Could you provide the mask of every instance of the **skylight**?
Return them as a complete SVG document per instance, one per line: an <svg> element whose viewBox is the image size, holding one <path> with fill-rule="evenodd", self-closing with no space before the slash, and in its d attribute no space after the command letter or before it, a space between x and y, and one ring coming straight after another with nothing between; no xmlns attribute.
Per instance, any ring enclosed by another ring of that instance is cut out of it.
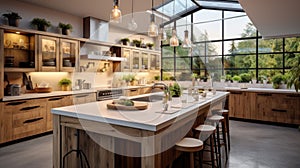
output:
<svg viewBox="0 0 300 168"><path fill-rule="evenodd" d="M207 9L218 9L222 10L237 11L243 11L243 9L237 0L196 0L196 1L202 8Z"/></svg>
<svg viewBox="0 0 300 168"><path fill-rule="evenodd" d="M166 2L160 6L156 7L156 10L161 13L169 17L172 17L186 11L186 0L175 0L175 4L174 5L174 0L171 0ZM187 0L187 10L189 10L193 8L197 8L197 6L193 1L189 0ZM174 7L175 5L175 9L174 11Z"/></svg>

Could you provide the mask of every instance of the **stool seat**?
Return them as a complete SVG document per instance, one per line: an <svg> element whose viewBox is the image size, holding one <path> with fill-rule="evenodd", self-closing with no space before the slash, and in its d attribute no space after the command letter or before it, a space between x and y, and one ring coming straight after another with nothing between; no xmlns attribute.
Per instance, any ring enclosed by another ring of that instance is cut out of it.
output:
<svg viewBox="0 0 300 168"><path fill-rule="evenodd" d="M213 121L217 121L224 120L224 117L219 115L215 115L211 116L207 119Z"/></svg>
<svg viewBox="0 0 300 168"><path fill-rule="evenodd" d="M229 113L229 110L225 109L217 109L212 111L214 115L215 112L216 113L221 114L225 113Z"/></svg>
<svg viewBox="0 0 300 168"><path fill-rule="evenodd" d="M199 125L199 126L195 128L195 130L203 132L213 132L217 129L216 128L210 125Z"/></svg>
<svg viewBox="0 0 300 168"><path fill-rule="evenodd" d="M184 152L197 152L203 149L203 142L201 140L193 138L189 138L187 137L185 138L184 138L180 141L176 143L176 150L178 150Z"/></svg>

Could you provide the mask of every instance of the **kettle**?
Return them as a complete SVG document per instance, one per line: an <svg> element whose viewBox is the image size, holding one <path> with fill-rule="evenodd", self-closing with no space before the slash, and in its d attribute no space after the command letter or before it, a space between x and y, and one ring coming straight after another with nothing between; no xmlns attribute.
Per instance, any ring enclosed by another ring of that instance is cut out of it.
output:
<svg viewBox="0 0 300 168"><path fill-rule="evenodd" d="M83 88L83 84L85 81L86 80L78 79L76 81L76 89L81 90Z"/></svg>

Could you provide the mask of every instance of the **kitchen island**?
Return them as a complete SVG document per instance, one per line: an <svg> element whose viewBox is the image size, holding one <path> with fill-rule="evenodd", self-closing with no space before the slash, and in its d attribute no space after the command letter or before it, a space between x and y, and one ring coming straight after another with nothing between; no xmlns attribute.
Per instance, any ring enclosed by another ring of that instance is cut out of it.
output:
<svg viewBox="0 0 300 168"><path fill-rule="evenodd" d="M111 100L95 102L52 109L54 129L53 132L54 137L53 146L53 164L55 168L63 167L79 167L80 155L81 152L86 155L88 164L93 167L145 167L150 168L167 166L180 155L173 147L176 142L186 136L192 136L192 128L204 122L204 118L212 108L220 108L224 103L229 93L227 92L217 92L216 95L209 95L208 97L184 104L181 107L177 104L181 104L178 98L173 100L168 111L162 111L162 101L149 102L147 110L133 111L108 110L106 104L111 102ZM70 150L80 150L80 152L76 152L66 155ZM83 159L83 164L87 164Z"/></svg>

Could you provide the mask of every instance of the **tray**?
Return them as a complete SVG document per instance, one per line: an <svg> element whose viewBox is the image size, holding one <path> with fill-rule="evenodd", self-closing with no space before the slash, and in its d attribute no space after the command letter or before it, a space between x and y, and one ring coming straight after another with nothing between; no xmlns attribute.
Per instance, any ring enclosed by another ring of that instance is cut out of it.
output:
<svg viewBox="0 0 300 168"><path fill-rule="evenodd" d="M148 108L148 103L145 102L133 101L134 102L134 106L128 106L117 104L112 104L112 102L107 104L107 108L109 109L116 110L126 110L130 111L139 110L144 110Z"/></svg>

